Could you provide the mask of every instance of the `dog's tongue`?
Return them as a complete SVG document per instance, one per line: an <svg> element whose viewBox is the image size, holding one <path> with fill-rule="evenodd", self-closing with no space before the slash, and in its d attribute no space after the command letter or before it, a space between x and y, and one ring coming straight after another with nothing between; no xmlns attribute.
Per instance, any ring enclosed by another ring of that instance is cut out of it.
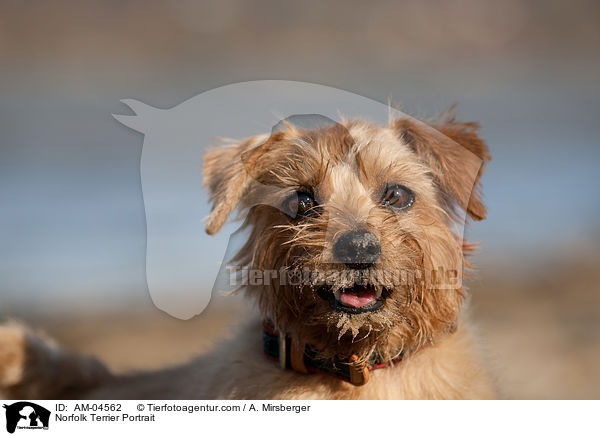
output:
<svg viewBox="0 0 600 436"><path fill-rule="evenodd" d="M374 288L368 287L355 287L342 290L340 296L340 300L344 305L358 308L363 307L375 302L376 298L376 293Z"/></svg>

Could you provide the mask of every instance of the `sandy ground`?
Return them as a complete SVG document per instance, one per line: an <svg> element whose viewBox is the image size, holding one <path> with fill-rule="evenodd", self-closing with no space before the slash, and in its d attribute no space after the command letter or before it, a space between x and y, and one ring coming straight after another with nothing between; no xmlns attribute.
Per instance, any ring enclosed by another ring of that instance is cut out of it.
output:
<svg viewBox="0 0 600 436"><path fill-rule="evenodd" d="M507 397L518 399L600 399L600 293L599 289L600 272L592 266L587 267L574 263L568 267L562 266L559 270L567 273L539 275L528 279L481 281L474 286L471 312L480 329L480 335L498 375Z"/></svg>
<svg viewBox="0 0 600 436"><path fill-rule="evenodd" d="M481 341L507 398L518 399L600 399L600 294L595 285L600 281L600 270L575 264L568 268L562 267L560 271L570 271L566 274L533 275L528 278L484 277L472 281L470 311L479 328ZM67 347L98 356L117 371L157 368L185 361L210 350L215 342L231 334L231 327L247 316L250 310L244 301L235 297L222 297L215 299L202 315L191 321L180 321L158 311L151 306L128 309L127 313L93 314L74 316L39 316L30 321L36 326L44 329Z"/></svg>

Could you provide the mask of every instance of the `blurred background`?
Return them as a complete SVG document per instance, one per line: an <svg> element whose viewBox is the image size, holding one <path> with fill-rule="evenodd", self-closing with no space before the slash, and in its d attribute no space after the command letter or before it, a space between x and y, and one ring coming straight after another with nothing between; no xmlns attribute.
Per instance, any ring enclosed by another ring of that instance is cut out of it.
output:
<svg viewBox="0 0 600 436"><path fill-rule="evenodd" d="M208 89L257 78L306 81L341 88L385 103L390 96L405 112L426 117L458 101L460 119L481 122L493 159L483 180L489 220L471 225L466 237L481 242L476 275L469 280L472 298L469 310L507 398L600 398L600 240L598 180L600 165L600 3L592 1L514 1L468 0L405 2L288 2L235 0L230 2L158 1L51 2L6 0L0 4L0 315L20 317L55 336L69 347L102 357L117 371L157 367L186 360L211 348L247 310L246 303L231 297L216 296L205 313L191 321L175 320L152 306L145 280L146 229L139 170L143 136L115 122L110 113L128 113L119 99L136 98L156 107L169 108ZM212 287L233 224L216 238L206 238L207 287Z"/></svg>

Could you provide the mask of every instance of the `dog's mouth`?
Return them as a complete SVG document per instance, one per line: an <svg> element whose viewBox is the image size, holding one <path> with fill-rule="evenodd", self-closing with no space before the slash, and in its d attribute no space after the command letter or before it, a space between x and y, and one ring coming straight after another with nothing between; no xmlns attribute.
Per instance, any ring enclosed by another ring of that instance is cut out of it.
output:
<svg viewBox="0 0 600 436"><path fill-rule="evenodd" d="M352 314L376 311L382 307L386 298L391 294L387 289L370 285L353 285L353 286L339 289L333 292L327 287L322 287L318 289L318 295L329 302L332 309Z"/></svg>

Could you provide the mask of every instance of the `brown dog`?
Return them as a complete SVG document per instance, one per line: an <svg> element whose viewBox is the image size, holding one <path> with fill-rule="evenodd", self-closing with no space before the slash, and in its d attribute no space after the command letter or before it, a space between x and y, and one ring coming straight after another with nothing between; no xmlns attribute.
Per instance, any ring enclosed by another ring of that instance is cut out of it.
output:
<svg viewBox="0 0 600 436"><path fill-rule="evenodd" d="M362 121L330 122L307 127L294 118L280 124L272 134L254 137L207 152L204 164L204 178L214 206L206 224L209 235L218 232L234 209L247 212L244 225L251 235L232 262L237 266L241 289L258 302L262 318L217 351L186 366L153 373L130 376L112 376L97 362L69 354L13 324L0 328L0 383L7 395L26 397L84 396L88 398L389 399L495 398L495 388L479 360L470 329L460 313L465 296L462 286L463 257L471 249L458 230L466 215L478 221L487 213L479 195L479 176L489 156L475 123L460 123L448 114L429 125L411 118L396 119L385 127Z"/></svg>

